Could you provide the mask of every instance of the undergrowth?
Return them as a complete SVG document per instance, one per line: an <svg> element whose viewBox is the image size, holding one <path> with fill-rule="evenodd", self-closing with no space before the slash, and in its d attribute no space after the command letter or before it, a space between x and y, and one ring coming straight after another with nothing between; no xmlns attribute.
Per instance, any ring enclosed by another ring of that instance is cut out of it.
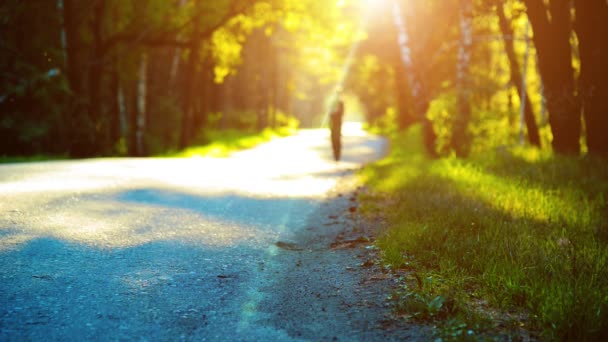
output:
<svg viewBox="0 0 608 342"><path fill-rule="evenodd" d="M188 158L191 157L228 157L232 152L253 147L262 143L269 141L274 138L290 135L295 133L296 127L285 127L277 129L266 129L261 132L236 130L228 130L208 131L203 134L194 142L193 146L180 151L163 154L162 157Z"/></svg>
<svg viewBox="0 0 608 342"><path fill-rule="evenodd" d="M32 156L0 156L0 164L11 163L22 163L33 162L48 161L61 160L68 159L67 155L36 155Z"/></svg>
<svg viewBox="0 0 608 342"><path fill-rule="evenodd" d="M291 125L288 127L283 127L275 129L266 128L262 131L226 129L227 130L212 130L204 132L193 142L192 146L180 151L172 151L156 155L157 157L178 158L203 157L226 157L236 151L250 148L278 137L288 136L294 134L297 130L297 125ZM66 155L59 155L55 156L47 155L37 155L33 156L0 156L0 164L11 163L21 163L71 159ZM126 155L126 145L121 153L119 155Z"/></svg>
<svg viewBox="0 0 608 342"><path fill-rule="evenodd" d="M487 329L512 332L523 329L545 340L608 340L608 162L594 159L555 156L548 152L525 148L502 149L465 159L448 158L433 160L425 157L421 143L419 126L392 137L392 150L388 158L366 167L360 174L371 189L364 198L364 211L369 215L382 215L388 222L388 229L377 242L386 264L392 268L406 270L400 289L393 294L401 313L415 319L441 323L441 336L450 339L468 339L471 335Z"/></svg>

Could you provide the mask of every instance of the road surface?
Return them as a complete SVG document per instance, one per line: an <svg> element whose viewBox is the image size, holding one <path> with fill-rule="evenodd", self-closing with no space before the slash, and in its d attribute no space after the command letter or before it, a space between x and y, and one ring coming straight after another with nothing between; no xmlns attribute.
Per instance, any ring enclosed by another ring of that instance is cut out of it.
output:
<svg viewBox="0 0 608 342"><path fill-rule="evenodd" d="M206 158L180 159L98 159L0 165L0 340L206 340L210 341L375 340L398 339L419 336L415 328L390 328L384 320L389 310L381 299L386 295L384 285L368 285L357 270L363 256L354 250L331 249L328 245L350 224L346 215L353 186L347 179L355 168L382 157L386 142L352 126L345 128L343 161L336 163L331 159L328 132L319 130L304 131L222 159Z"/></svg>

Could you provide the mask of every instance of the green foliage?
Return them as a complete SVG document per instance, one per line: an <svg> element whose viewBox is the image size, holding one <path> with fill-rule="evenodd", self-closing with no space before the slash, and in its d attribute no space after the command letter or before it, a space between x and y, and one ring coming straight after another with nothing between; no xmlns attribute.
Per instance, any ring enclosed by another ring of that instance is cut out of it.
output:
<svg viewBox="0 0 608 342"><path fill-rule="evenodd" d="M179 137L180 119L183 114L177 100L171 96L161 96L157 101L155 106L149 111L149 126L147 132L146 141L150 154L158 154L169 149L176 149Z"/></svg>
<svg viewBox="0 0 608 342"><path fill-rule="evenodd" d="M0 56L0 129L0 153L10 155L50 153L60 153L66 146L62 146L65 140L61 138L53 139L49 136L63 133L60 125L66 117L58 105L66 102L68 91L61 70L63 59L62 51L58 48L59 38L55 31L47 29L58 25L58 18L46 14L55 10L53 2L38 2L26 3L12 0L0 3L0 48L3 52Z"/></svg>
<svg viewBox="0 0 608 342"><path fill-rule="evenodd" d="M374 124L379 120L384 117L388 109L394 102L394 90L396 85L394 81L394 70L390 65L381 62L378 56L372 54L368 54L359 58L359 62L353 67L353 74L349 79L349 85L358 96L365 109L367 122ZM392 118L396 121L396 116Z"/></svg>
<svg viewBox="0 0 608 342"><path fill-rule="evenodd" d="M394 268L410 268L412 273L403 282L410 290L400 295L405 310L425 318L458 318L470 326L479 325L481 314L499 321L511 321L514 326L520 324L550 340L584 340L601 339L608 330L608 278L605 273L608 262L607 222L608 164L600 160L559 157L534 149L500 149L463 160L449 158L432 161L424 156L417 141L419 132L411 129L407 134L394 137L391 157L365 169L362 175L374 190L366 200L368 211L380 210L388 218L389 228L378 242L386 262ZM436 310L438 302L453 303L451 312Z"/></svg>
<svg viewBox="0 0 608 342"><path fill-rule="evenodd" d="M227 157L233 152L244 149L247 149L276 138L286 136L295 133L295 128L284 127L276 130L270 129L266 129L260 133L252 131L236 130L206 131L202 136L198 138L198 141L207 141L207 143L200 143L200 145L187 148L182 151L159 155L163 157L180 158L213 157Z"/></svg>
<svg viewBox="0 0 608 342"><path fill-rule="evenodd" d="M19 163L38 162L54 160L63 160L68 158L68 155L32 155L27 157L23 156L0 156L0 164L11 163Z"/></svg>

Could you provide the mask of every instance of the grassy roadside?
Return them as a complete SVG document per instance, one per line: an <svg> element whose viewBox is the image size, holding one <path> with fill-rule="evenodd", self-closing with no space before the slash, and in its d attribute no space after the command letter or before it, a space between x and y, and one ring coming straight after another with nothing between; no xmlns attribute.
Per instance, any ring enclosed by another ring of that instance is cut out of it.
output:
<svg viewBox="0 0 608 342"><path fill-rule="evenodd" d="M66 156L60 156L40 155L36 155L34 156L0 156L0 164L13 163L18 163L37 162L42 161L61 160L70 159Z"/></svg>
<svg viewBox="0 0 608 342"><path fill-rule="evenodd" d="M502 150L464 160L452 158L431 160L426 157L419 142L419 128L415 128L392 139L392 151L389 157L364 169L360 174L371 190L362 198L364 214L385 219L388 228L376 242L382 253L384 262L402 276L400 290L393 294L401 313L413 320L431 321L439 324L443 339L466 339L487 329L514 332L524 329L549 340L608 340L608 163L595 160L556 157L531 149Z"/></svg>
<svg viewBox="0 0 608 342"><path fill-rule="evenodd" d="M282 137L294 134L297 130L296 126L273 129L266 129L261 132L253 131L232 130L210 131L205 134L205 141L197 143L193 146L180 151L176 151L157 155L157 157L177 158L200 157L227 157L234 151L250 148L278 137ZM56 160L63 160L70 159L67 155L63 156L35 155L37 156L20 156L16 157L0 156L0 164L13 163L21 163Z"/></svg>
<svg viewBox="0 0 608 342"><path fill-rule="evenodd" d="M206 133L203 139L209 143L201 142L195 144L196 146L189 147L181 151L166 153L159 156L161 157L179 158L200 157L227 157L231 153L239 150L251 148L262 143L269 141L275 138L287 136L295 133L298 128L292 127L284 127L277 129L266 129L261 132L232 130L212 131Z"/></svg>

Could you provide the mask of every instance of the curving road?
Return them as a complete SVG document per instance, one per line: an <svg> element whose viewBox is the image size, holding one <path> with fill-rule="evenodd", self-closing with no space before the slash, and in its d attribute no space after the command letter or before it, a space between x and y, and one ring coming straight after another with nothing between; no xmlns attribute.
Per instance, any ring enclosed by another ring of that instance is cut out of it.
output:
<svg viewBox="0 0 608 342"><path fill-rule="evenodd" d="M384 339L383 331L370 335L369 328L353 328L377 319L359 310L345 318L339 315L349 310L322 301L328 287L346 292L349 280L341 276L331 276L331 267L336 267L335 255L319 256L309 242L324 234L334 238L338 231L324 231L321 215L327 218L327 209L340 204L330 198L337 184L354 169L382 156L386 142L351 125L344 129L344 160L337 163L331 160L327 131L318 130L303 131L297 135L276 140L253 149L236 153L228 158L160 159L101 159L0 165L0 340L260 340ZM330 275L332 284L321 286L317 277ZM323 317L327 305L333 307L331 317ZM312 289L298 295L293 289ZM353 259L344 254L342 261ZM319 247L328 241L318 240Z"/></svg>

